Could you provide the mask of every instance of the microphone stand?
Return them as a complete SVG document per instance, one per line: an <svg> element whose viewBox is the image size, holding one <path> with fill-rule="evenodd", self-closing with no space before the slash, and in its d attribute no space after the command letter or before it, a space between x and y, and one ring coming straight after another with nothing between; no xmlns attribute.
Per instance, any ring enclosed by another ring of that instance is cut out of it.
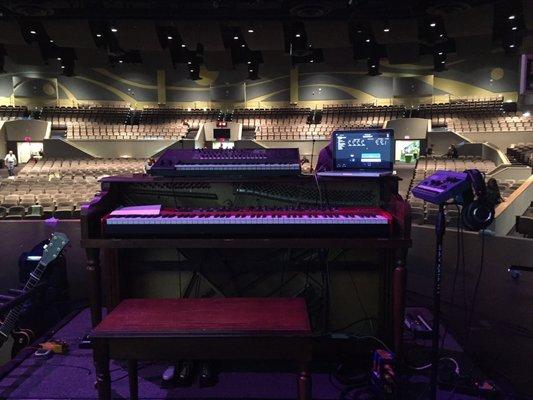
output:
<svg viewBox="0 0 533 400"><path fill-rule="evenodd" d="M437 400L438 378L438 369L440 356L439 351L441 304L441 286L443 259L443 240L446 226L445 215L445 203L440 203L435 227L436 237L435 267L434 274L433 319L432 327L433 331L432 338L431 374L430 375L430 400Z"/></svg>
<svg viewBox="0 0 533 400"><path fill-rule="evenodd" d="M310 172L312 173L314 169L313 165L314 157L314 153L315 139L312 139L312 147L310 167Z"/></svg>

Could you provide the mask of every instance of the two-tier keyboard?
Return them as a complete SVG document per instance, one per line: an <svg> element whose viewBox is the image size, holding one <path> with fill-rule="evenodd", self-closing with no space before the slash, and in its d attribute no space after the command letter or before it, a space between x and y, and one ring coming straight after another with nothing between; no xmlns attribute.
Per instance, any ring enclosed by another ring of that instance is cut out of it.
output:
<svg viewBox="0 0 533 400"><path fill-rule="evenodd" d="M367 236L382 237L390 235L392 224L392 216L386 211L376 208L351 208L308 209L243 209L237 210L229 209L213 210L162 209L148 213L140 211L136 213L134 208L120 212L112 213L103 218L102 224L105 235L112 236L205 236L244 235L287 236L327 236L331 237L350 236Z"/></svg>

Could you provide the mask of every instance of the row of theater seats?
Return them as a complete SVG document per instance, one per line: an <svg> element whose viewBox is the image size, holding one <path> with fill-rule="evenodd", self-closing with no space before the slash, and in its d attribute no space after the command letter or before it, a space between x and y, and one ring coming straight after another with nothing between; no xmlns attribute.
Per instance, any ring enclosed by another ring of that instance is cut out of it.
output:
<svg viewBox="0 0 533 400"><path fill-rule="evenodd" d="M336 126L341 125L352 125L356 124L363 125L383 125L386 121L394 119L401 118L405 115L405 108L402 106L376 106L372 105L360 106L325 106L322 111L322 123Z"/></svg>
<svg viewBox="0 0 533 400"><path fill-rule="evenodd" d="M44 107L41 112L41 119L49 121L54 125L63 125L69 122L85 122L89 121L101 123L125 123L131 110L126 107L89 107L85 108L71 107Z"/></svg>
<svg viewBox="0 0 533 400"><path fill-rule="evenodd" d="M458 117L447 118L445 122L448 129L457 132L500 132L523 131L529 131L533 130L533 118L516 113L501 113L498 115L488 115L470 114Z"/></svg>
<svg viewBox="0 0 533 400"><path fill-rule="evenodd" d="M273 108L271 109L235 109L232 116L232 120L239 123L242 123L245 128L255 128L260 126L273 125L301 125L306 124L311 114L311 108Z"/></svg>
<svg viewBox="0 0 533 400"><path fill-rule="evenodd" d="M139 126L151 126L155 127L174 124L187 126L191 129L197 129L202 122L215 121L221 116L220 110L212 109L192 109L188 110L164 107L166 108L146 108L142 110L139 121Z"/></svg>
<svg viewBox="0 0 533 400"><path fill-rule="evenodd" d="M503 105L503 99L501 98L471 101L456 101L448 103L430 104L423 104L418 107L417 116L431 120L433 128L444 127L457 132L500 132L523 131L533 130L533 119L528 115L524 115L521 113L505 111Z"/></svg>
<svg viewBox="0 0 533 400"><path fill-rule="evenodd" d="M533 143L519 143L514 145L513 145L507 149L507 155L510 160L514 162L526 165L533 167Z"/></svg>
<svg viewBox="0 0 533 400"><path fill-rule="evenodd" d="M136 125L114 124L102 124L91 122L82 123L74 122L67 122L66 126L68 139L81 140L178 140L186 136L189 130L187 125L176 123L166 123L158 125Z"/></svg>
<svg viewBox="0 0 533 400"><path fill-rule="evenodd" d="M67 139L86 140L136 140L157 139L178 140L186 136L190 129L197 129L201 123L217 120L220 112L216 110L187 110L171 108L147 108L138 112L125 108L95 107L86 108L66 107L44 107L41 114L41 119L50 121L54 130L66 129Z"/></svg>
<svg viewBox="0 0 533 400"><path fill-rule="evenodd" d="M4 121L9 120L24 118L28 116L29 112L26 106L8 106L2 105L0 108L0 121Z"/></svg>
<svg viewBox="0 0 533 400"><path fill-rule="evenodd" d="M6 179L0 183L0 218L13 219L27 218L32 219L47 218L53 216L57 218L77 218L82 204L91 200L96 192L101 188L97 178L108 175L135 173L143 172L144 161L140 159L43 159L36 162L31 162L25 165L14 180Z"/></svg>
<svg viewBox="0 0 533 400"><path fill-rule="evenodd" d="M503 107L503 98L499 97L497 98L469 100L454 100L447 103L439 103L423 104L419 105L418 110L420 117L431 119L435 115L449 117L459 113L470 113L474 112L481 113L487 112L490 113L500 111Z"/></svg>
<svg viewBox="0 0 533 400"><path fill-rule="evenodd" d="M489 160L483 160L477 157L461 157L457 159L447 159L439 157L428 157L422 156L418 159L414 173L413 178L409 186L407 198L411 205L413 222L421 224L434 224L437 216L438 206L413 197L411 189L426 177L431 175L438 170L444 170L463 171L466 169L477 169L486 174L495 169L495 164ZM502 198L505 199L525 181L521 180L510 180L498 181ZM447 221L449 225L456 226L458 221L458 211L452 207L448 207L447 214Z"/></svg>
<svg viewBox="0 0 533 400"><path fill-rule="evenodd" d="M382 128L383 124L378 125L357 123L355 122L349 125L334 125L316 124L294 125L272 125L260 126L256 128L255 139L260 141L263 140L325 140L330 138L332 132L336 130L351 129Z"/></svg>

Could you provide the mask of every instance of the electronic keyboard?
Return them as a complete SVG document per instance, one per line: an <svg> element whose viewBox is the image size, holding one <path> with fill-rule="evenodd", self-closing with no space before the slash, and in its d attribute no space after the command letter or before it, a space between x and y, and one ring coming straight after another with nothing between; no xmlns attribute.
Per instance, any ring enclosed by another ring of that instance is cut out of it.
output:
<svg viewBox="0 0 533 400"><path fill-rule="evenodd" d="M189 176L214 176L222 174L227 175L266 175L275 176L299 174L301 170L299 152L297 148L281 149L170 149L166 150L150 170L151 175L184 177Z"/></svg>
<svg viewBox="0 0 533 400"><path fill-rule="evenodd" d="M389 236L392 228L392 216L387 212L378 208L360 208L288 209L266 209L262 208L238 209L210 209L204 210L174 209L154 209L147 211L145 206L137 211L135 206L117 210L102 218L103 235L124 237L133 236L213 236L236 235L315 236L341 237L347 236Z"/></svg>

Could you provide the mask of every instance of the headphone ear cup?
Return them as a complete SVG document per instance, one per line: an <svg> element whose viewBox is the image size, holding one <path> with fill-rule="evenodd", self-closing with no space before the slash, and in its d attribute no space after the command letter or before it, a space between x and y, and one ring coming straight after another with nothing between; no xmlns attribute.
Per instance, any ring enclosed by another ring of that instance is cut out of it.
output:
<svg viewBox="0 0 533 400"><path fill-rule="evenodd" d="M474 231L478 231L487 228L492 222L494 218L494 207L483 201L476 200L463 207L461 214L461 218L463 226L470 230Z"/></svg>

